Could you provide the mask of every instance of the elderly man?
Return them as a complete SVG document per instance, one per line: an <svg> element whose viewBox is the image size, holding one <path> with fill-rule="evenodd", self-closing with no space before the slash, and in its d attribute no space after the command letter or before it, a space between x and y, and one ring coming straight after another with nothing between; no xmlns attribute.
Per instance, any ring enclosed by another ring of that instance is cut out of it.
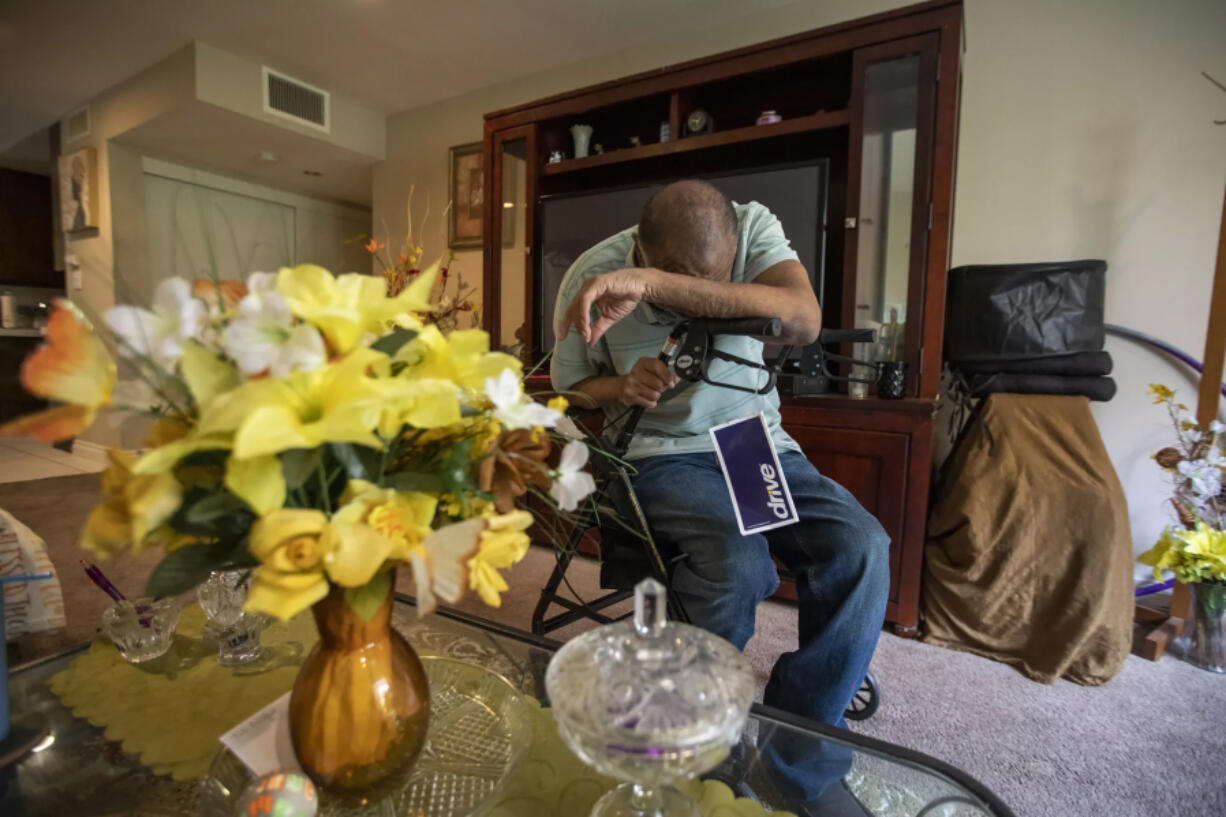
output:
<svg viewBox="0 0 1226 817"><path fill-rule="evenodd" d="M557 338L551 372L554 388L575 393L575 402L603 408L614 425L630 405L647 407L627 456L638 470L632 482L657 542L687 557L675 567L671 585L694 622L743 648L754 632L756 607L779 587L774 555L796 575L799 604L799 648L778 658L766 689L765 703L833 725L843 725L843 712L866 673L882 625L888 587L888 538L878 522L840 485L818 473L781 426L777 393L761 396L702 383L673 392L679 380L656 356L677 316L782 318L784 344L814 343L821 327L820 309L808 275L771 212L759 203L732 204L710 184L683 180L657 190L645 204L639 223L601 242L579 257L561 283L555 321ZM801 521L759 534L741 535L708 429L762 411ZM827 786L847 772L849 756L832 748L803 752L785 743L769 759L778 783L815 805L817 813L831 813L826 805L850 798L843 785ZM721 350L761 363L763 343L753 338L724 336L718 341ZM760 372L721 361L712 378L754 387Z"/></svg>

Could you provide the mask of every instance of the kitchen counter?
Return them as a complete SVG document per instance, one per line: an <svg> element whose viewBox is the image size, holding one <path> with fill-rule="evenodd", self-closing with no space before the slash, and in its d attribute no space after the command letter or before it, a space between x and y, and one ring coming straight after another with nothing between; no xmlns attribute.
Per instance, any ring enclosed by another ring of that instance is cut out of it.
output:
<svg viewBox="0 0 1226 817"><path fill-rule="evenodd" d="M22 328L0 328L0 338L6 337L25 338L39 338L43 337L45 333L43 329L27 327Z"/></svg>

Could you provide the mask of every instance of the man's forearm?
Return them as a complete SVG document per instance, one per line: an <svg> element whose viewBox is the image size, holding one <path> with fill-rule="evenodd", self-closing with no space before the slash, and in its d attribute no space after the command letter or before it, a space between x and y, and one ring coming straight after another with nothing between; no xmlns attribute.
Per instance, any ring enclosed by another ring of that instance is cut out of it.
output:
<svg viewBox="0 0 1226 817"><path fill-rule="evenodd" d="M644 300L688 315L716 318L761 317L780 317L783 323L783 333L778 342L797 345L812 343L820 330L820 313L811 292L804 298L784 288L759 284L723 282L651 269L643 271L647 274Z"/></svg>
<svg viewBox="0 0 1226 817"><path fill-rule="evenodd" d="M593 377L582 381L571 388L571 396L574 403L582 408L590 409L601 408L612 403L619 402L623 386L623 376L607 376L605 377Z"/></svg>

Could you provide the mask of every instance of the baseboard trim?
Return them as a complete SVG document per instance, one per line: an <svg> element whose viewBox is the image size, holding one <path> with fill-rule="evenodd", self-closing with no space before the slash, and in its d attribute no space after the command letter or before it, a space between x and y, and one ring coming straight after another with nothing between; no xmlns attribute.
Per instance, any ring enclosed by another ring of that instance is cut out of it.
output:
<svg viewBox="0 0 1226 817"><path fill-rule="evenodd" d="M109 463L108 454L110 447L78 438L73 440L72 455L103 467Z"/></svg>

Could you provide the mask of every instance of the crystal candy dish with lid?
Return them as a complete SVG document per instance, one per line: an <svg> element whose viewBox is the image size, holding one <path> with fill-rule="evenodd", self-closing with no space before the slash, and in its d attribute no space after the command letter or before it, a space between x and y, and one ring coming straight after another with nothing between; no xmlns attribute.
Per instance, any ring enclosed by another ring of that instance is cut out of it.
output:
<svg viewBox="0 0 1226 817"><path fill-rule="evenodd" d="M569 641L548 664L546 686L561 737L580 758L601 772L629 782L608 793L593 807L593 817L620 815L659 815L663 817L697 814L696 806L668 784L702 774L723 761L745 725L753 693L753 676L747 659L727 641L694 626L665 621L666 589L652 578L636 585L634 619L595 629Z"/></svg>

